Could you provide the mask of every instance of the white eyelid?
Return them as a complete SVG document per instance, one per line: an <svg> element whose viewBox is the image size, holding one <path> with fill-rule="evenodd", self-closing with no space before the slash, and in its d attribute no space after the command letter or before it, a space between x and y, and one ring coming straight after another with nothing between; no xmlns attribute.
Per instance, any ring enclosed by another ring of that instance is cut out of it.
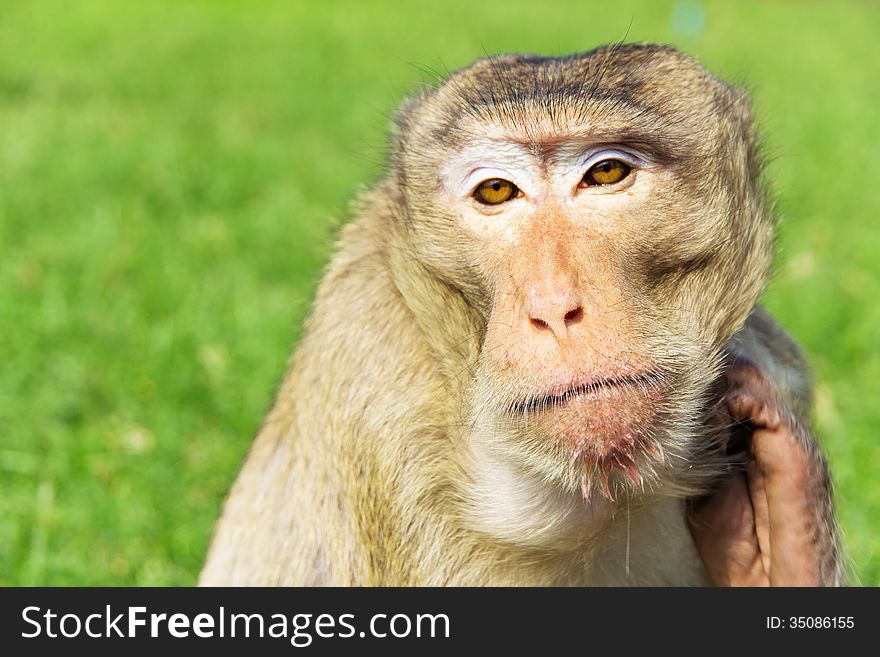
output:
<svg viewBox="0 0 880 657"><path fill-rule="evenodd" d="M604 160L615 159L622 161L632 167L645 166L651 163L644 157L631 152L613 148L605 148L588 154L583 161L581 168L584 174L594 165Z"/></svg>

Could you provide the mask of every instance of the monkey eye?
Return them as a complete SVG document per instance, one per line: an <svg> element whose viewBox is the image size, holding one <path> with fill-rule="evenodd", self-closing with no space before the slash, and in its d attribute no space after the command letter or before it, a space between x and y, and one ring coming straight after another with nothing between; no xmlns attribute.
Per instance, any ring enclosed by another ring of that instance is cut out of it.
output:
<svg viewBox="0 0 880 657"><path fill-rule="evenodd" d="M630 174L632 167L621 160L615 159L605 159L591 166L582 179L581 185L585 187L601 185L610 185L619 182L625 178Z"/></svg>
<svg viewBox="0 0 880 657"><path fill-rule="evenodd" d="M511 182L503 179L496 178L484 181L477 186L473 194L474 198L479 202L486 205L495 205L503 203L517 196L520 190Z"/></svg>

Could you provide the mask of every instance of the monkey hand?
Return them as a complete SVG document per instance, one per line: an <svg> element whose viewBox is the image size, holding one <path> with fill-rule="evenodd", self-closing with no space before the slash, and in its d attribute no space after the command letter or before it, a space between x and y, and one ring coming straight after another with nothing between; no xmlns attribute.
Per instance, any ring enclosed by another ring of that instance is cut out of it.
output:
<svg viewBox="0 0 880 657"><path fill-rule="evenodd" d="M689 523L697 550L712 581L717 585L742 586L817 586L837 583L835 570L836 548L835 527L827 520L831 504L827 466L804 421L794 415L773 383L750 361L737 359L727 374L729 387L724 399L724 411L734 423L743 423L748 430L744 454L745 468L728 475L714 492L692 505L689 512Z"/></svg>

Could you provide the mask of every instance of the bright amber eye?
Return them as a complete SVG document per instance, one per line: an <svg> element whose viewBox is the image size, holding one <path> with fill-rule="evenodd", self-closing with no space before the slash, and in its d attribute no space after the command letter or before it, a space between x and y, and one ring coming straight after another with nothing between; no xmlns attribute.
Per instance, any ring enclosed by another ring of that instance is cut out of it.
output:
<svg viewBox="0 0 880 657"><path fill-rule="evenodd" d="M582 184L586 186L604 185L608 185L616 183L628 176L631 171L631 167L622 161L615 159L606 159L595 164L588 170L583 179Z"/></svg>
<svg viewBox="0 0 880 657"><path fill-rule="evenodd" d="M489 205L496 205L509 200L515 197L519 190L513 183L502 179L491 179L483 182L474 190L474 198L481 203Z"/></svg>

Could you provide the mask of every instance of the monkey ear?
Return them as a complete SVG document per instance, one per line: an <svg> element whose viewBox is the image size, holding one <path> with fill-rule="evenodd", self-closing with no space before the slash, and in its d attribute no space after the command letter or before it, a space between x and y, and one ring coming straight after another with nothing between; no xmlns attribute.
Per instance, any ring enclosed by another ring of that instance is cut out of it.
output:
<svg viewBox="0 0 880 657"><path fill-rule="evenodd" d="M724 389L721 412L727 414L731 423L731 432L726 451L731 455L752 452L754 448L753 438L756 431L770 431L803 441L805 437L810 440L808 432L801 430L808 419L796 417L791 405L785 400L785 391L771 379L770 373L742 354L729 354L727 367L724 373Z"/></svg>
<svg viewBox="0 0 880 657"><path fill-rule="evenodd" d="M790 414L782 397L782 392L769 378L768 374L762 371L757 364L741 354L732 354L729 360L729 366L725 372L726 392L724 398L726 408L734 422L746 422L757 428L778 428L784 421L784 416Z"/></svg>
<svg viewBox="0 0 880 657"><path fill-rule="evenodd" d="M796 462L813 461L824 471L824 459L818 445L812 435L809 420L788 397L785 388L773 380L770 374L748 358L739 354L731 356L725 375L726 390L723 399L723 407L733 424L727 452L731 454L745 452L752 458L756 458L763 469L780 471L790 467Z"/></svg>

